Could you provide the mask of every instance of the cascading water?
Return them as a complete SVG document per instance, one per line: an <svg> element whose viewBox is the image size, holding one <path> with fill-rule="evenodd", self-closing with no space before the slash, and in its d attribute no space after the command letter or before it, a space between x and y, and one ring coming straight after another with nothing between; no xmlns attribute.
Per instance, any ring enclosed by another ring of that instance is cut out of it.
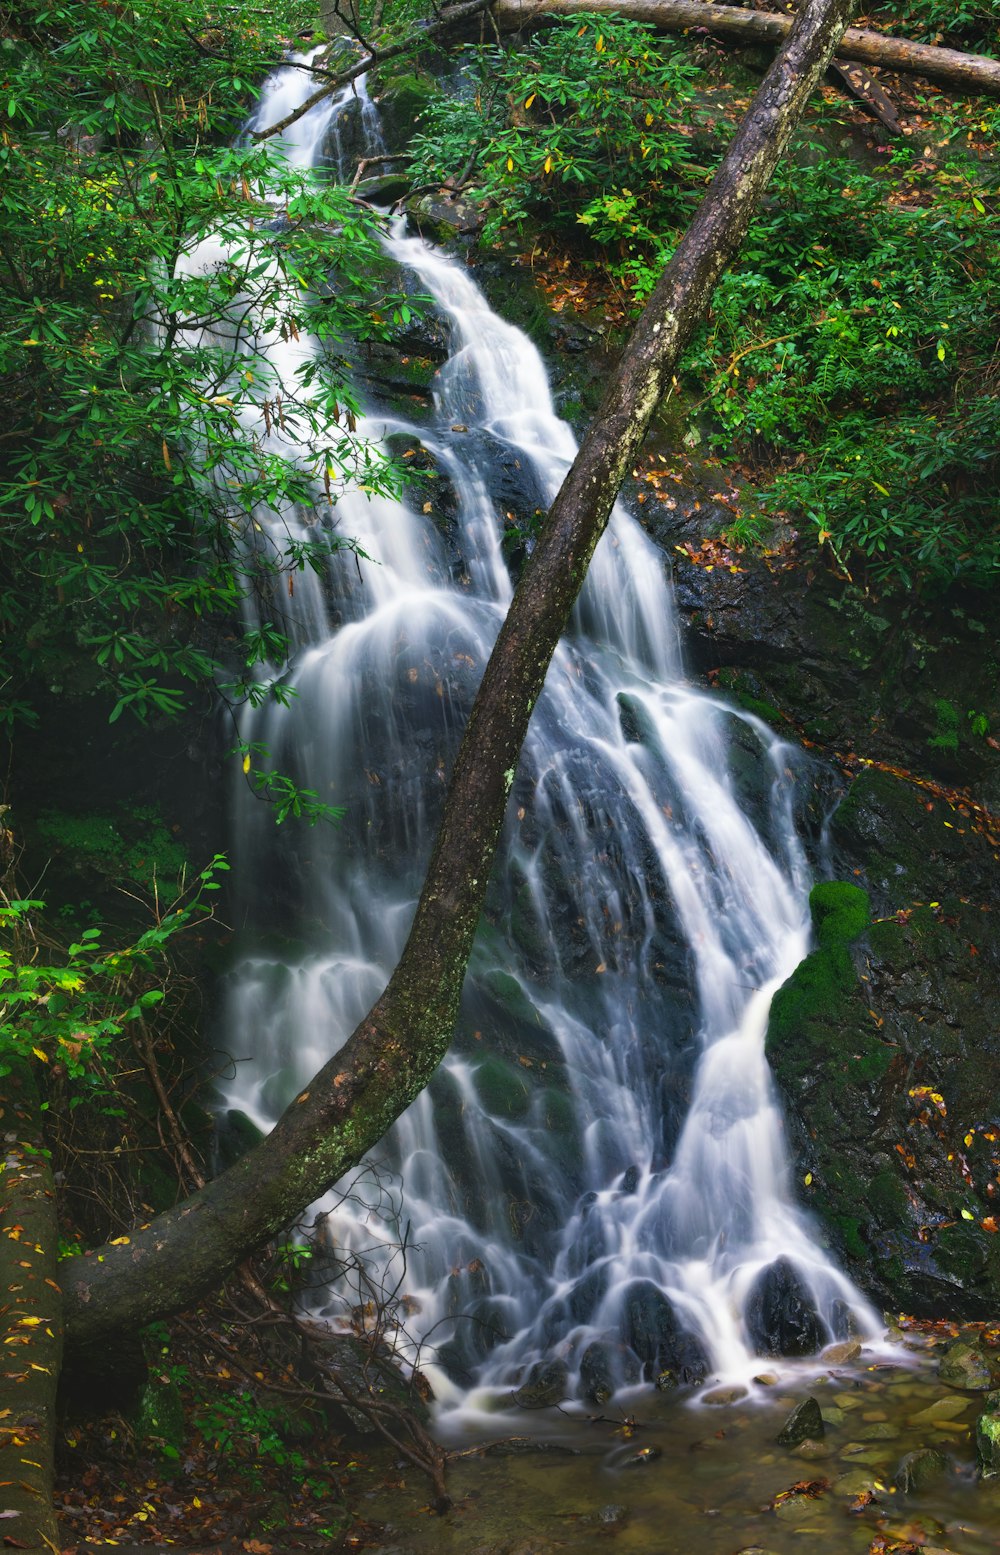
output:
<svg viewBox="0 0 1000 1555"><path fill-rule="evenodd" d="M671 1368L681 1380L750 1376L774 1302L793 1303L816 1347L853 1326L872 1336L877 1319L821 1250L792 1198L763 1040L770 998L808 947L808 869L793 817L802 758L758 721L685 683L662 556L621 506L596 552L570 635L555 655L521 760L492 892L471 965L457 1041L431 1086L399 1121L351 1192L326 1197L320 1235L334 1266L364 1253L371 1280L396 1287L399 1349L433 1363L442 1393L513 1385L558 1364L568 1392L603 1370L613 1386ZM384 246L446 320L450 344L429 416L419 426L369 408L364 436L419 438L443 494L435 512L348 492L337 507L340 524L372 560L334 557L325 590L316 583L288 626L299 632L291 705L249 714L243 736L267 744L277 766L348 809L343 830L289 842L251 802L239 805L235 859L251 919L281 948L248 956L229 979L227 1047L239 1060L226 1102L264 1129L354 1027L386 983L406 936L457 739L513 589L501 545L501 507L546 508L576 450L570 428L555 414L545 368L529 339L496 315L458 261L397 233ZM310 163L345 105L340 98L293 127L289 156ZM266 87L259 118L272 123L309 94L308 74L287 69ZM332 1285L316 1307L336 1319L371 1293Z"/></svg>

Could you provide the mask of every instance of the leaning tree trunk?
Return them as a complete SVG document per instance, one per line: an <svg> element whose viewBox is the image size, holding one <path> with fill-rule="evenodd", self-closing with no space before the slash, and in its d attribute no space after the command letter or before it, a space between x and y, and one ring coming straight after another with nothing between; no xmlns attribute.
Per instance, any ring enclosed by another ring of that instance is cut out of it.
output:
<svg viewBox="0 0 1000 1555"><path fill-rule="evenodd" d="M5 1078L0 1123L4 1136L3 1163L0 1172L0 1301L4 1317L0 1366L0 1539L12 1549L58 1553L57 1530L52 1509L55 1398L62 1348L62 1297L56 1278L58 1267L58 1237L52 1171L37 1128L38 1100L27 1066L19 1065Z"/></svg>
<svg viewBox="0 0 1000 1555"><path fill-rule="evenodd" d="M698 0L498 0L492 10L501 31L515 31L572 13L613 14L650 24L662 31L681 32L696 28L743 44L780 43L790 34L794 17ZM835 49L837 57L922 76L968 92L1000 95L1000 60L885 35L874 31L848 28Z"/></svg>
<svg viewBox="0 0 1000 1555"><path fill-rule="evenodd" d="M850 14L853 0L808 0L760 88L705 198L648 303L546 522L487 666L450 782L440 829L411 932L390 984L342 1048L289 1106L270 1135L231 1168L181 1204L112 1244L73 1262L66 1291L68 1334L77 1346L180 1309L217 1285L241 1258L288 1223L361 1159L426 1084L452 1040L458 1000L523 740L549 665L618 492L675 365L729 260L738 251L763 191Z"/></svg>

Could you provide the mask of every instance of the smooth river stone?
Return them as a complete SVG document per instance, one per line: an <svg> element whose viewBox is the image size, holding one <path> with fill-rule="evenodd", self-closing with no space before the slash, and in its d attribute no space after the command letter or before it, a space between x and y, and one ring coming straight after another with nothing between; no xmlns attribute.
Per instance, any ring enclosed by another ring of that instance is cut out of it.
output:
<svg viewBox="0 0 1000 1555"><path fill-rule="evenodd" d="M937 1399L926 1408L910 1417L911 1424L931 1424L942 1420L949 1421L954 1420L968 1409L970 1403L967 1399L952 1395Z"/></svg>
<svg viewBox="0 0 1000 1555"><path fill-rule="evenodd" d="M833 1365L846 1364L856 1360L862 1353L862 1344L854 1339L829 1346L821 1352L820 1359L824 1364Z"/></svg>
<svg viewBox="0 0 1000 1555"><path fill-rule="evenodd" d="M853 1463L869 1464L884 1471L887 1463L885 1447L873 1447L863 1443L853 1443L843 1450L842 1457Z"/></svg>
<svg viewBox="0 0 1000 1555"><path fill-rule="evenodd" d="M813 1461L830 1457L833 1453L833 1449L828 1442L807 1438L791 1449L791 1456L808 1461Z"/></svg>

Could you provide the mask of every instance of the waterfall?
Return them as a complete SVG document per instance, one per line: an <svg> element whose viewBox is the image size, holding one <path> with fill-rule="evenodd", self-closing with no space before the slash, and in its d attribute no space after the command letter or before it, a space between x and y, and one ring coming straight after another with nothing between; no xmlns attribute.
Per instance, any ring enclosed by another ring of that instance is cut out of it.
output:
<svg viewBox="0 0 1000 1555"><path fill-rule="evenodd" d="M809 867L795 824L797 785L810 780L804 757L755 718L685 681L664 558L621 504L597 550L571 628L553 661L520 762L486 911L469 970L458 1037L432 1084L398 1122L361 1174L321 1201L317 1237L332 1284L313 1293L314 1310L336 1320L362 1317L376 1290L390 1293L396 1347L431 1368L440 1398L515 1386L557 1362L570 1395L598 1366L615 1386L670 1370L680 1381L751 1377L769 1302L790 1300L815 1348L853 1328L869 1338L881 1329L875 1315L826 1255L793 1195L763 1042L771 996L807 952ZM461 262L396 229L384 247L444 321L449 343L430 412L412 422L369 405L359 433L376 441L401 435L424 446L433 472L430 502L343 495L336 513L371 560L337 556L284 624L295 636L291 704L246 713L243 737L266 743L277 766L348 810L343 828L290 837L245 797L237 798L234 861L258 944L232 971L226 989L226 1046L237 1062L223 1104L264 1129L348 1035L386 984L407 934L459 736L513 589L503 545L505 507L531 513L549 505L576 450L572 431L555 412L546 368L529 338L495 314ZM347 104L346 92L289 130L288 156L310 166ZM309 74L291 67L267 83L258 119L272 123L309 94Z"/></svg>

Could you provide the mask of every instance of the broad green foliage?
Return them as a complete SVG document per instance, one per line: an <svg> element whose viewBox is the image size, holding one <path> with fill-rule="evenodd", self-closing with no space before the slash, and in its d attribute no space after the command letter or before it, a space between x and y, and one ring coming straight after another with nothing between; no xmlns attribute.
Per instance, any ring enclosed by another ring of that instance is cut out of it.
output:
<svg viewBox="0 0 1000 1555"><path fill-rule="evenodd" d="M397 473L355 433L355 404L342 370L347 340L383 330L394 300L374 293L370 278L378 252L375 226L344 190L285 165L275 147L232 146L250 81L261 80L312 13L295 0L244 14L177 0L123 7L98 0L29 0L0 37L0 363L7 416L0 451L5 486L0 516L0 626L7 715L30 714L33 681L40 674L109 692L111 718L178 712L192 685L229 678L228 697L259 699L269 693L288 649L281 623L297 570L324 568L329 554L351 542L337 527L336 494L348 483L373 491L395 486ZM217 666L215 646L252 595L264 625ZM287 522L283 538L270 544L259 521L271 511ZM324 345L318 357L296 347L308 333ZM293 433L310 448L300 460L284 437ZM283 345L284 384L270 363Z"/></svg>
<svg viewBox="0 0 1000 1555"><path fill-rule="evenodd" d="M1000 20L994 0L892 0L890 4L875 5L870 12L872 20L880 29L914 38L1000 56Z"/></svg>
<svg viewBox="0 0 1000 1555"><path fill-rule="evenodd" d="M923 579L984 581L1000 574L1000 532L996 526L1000 401L994 349L1000 296L1000 252L992 174L958 149L933 168L908 147L895 152L886 168L870 173L844 157L820 154L814 164L787 163L775 178L770 209L755 222L737 266L719 284L709 322L687 364L703 385L718 447L734 447L761 468L778 471L760 497L767 509L805 515L846 564L859 553L874 578L907 584Z"/></svg>
<svg viewBox="0 0 1000 1555"><path fill-rule="evenodd" d="M990 581L999 575L1000 378L994 353L1000 302L1000 225L997 218L997 107L935 96L912 136L884 154L843 154L845 110L818 103L778 172L738 260L720 283L710 315L685 363L685 385L699 403L696 433L756 475L760 491L738 522L738 540L766 538L778 511L810 524L840 563L883 585ZM421 179L473 178L467 192L487 206L486 241L527 222L562 246L590 239L589 254L637 309L655 284L705 183L706 171L692 160L711 132L717 151L730 114L720 90L644 29L611 17L580 17L513 52L482 55L477 87L433 107L415 143ZM911 0L909 8L884 7L885 19L923 15L929 25L989 30L980 0Z"/></svg>
<svg viewBox="0 0 1000 1555"><path fill-rule="evenodd" d="M16 1062L33 1059L50 1068L58 1065L69 1084L68 1106L71 1110L85 1100L95 1101L106 1111L115 1107L114 1086L107 1069L114 1064L114 1047L124 1028L148 1014L164 997L158 982L163 979L168 951L177 933L208 917L207 894L218 889L217 875L229 867L218 856L198 875L193 888L177 898L166 912L130 944L115 950L102 949L100 928L89 927L64 949L54 951L39 932L43 903L29 899L0 901L0 1078L10 1073Z"/></svg>
<svg viewBox="0 0 1000 1555"><path fill-rule="evenodd" d="M652 242L667 210L679 216L677 171L686 165L689 147L683 133L696 72L675 47L657 40L652 28L615 18L580 15L532 39L527 52L470 51L465 90L460 97L439 99L423 115L423 131L414 139L418 183L472 172L471 194L489 205L488 238L508 224L522 229L529 219L549 228L589 228L594 239L620 244L623 256L637 256L640 243Z"/></svg>

